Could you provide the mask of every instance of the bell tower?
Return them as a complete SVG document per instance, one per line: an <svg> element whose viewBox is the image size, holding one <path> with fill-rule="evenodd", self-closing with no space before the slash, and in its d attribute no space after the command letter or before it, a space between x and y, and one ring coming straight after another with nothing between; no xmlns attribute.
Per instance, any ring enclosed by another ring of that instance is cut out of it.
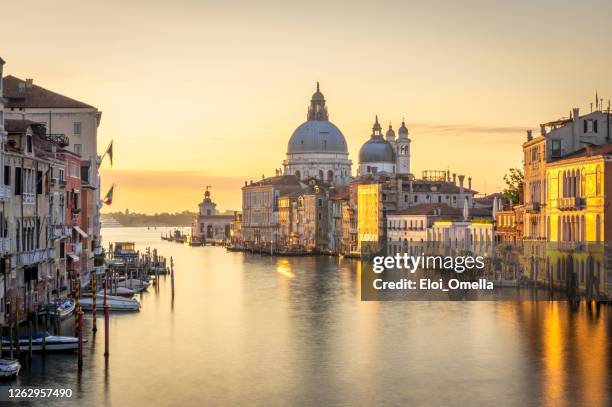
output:
<svg viewBox="0 0 612 407"><path fill-rule="evenodd" d="M408 136L409 133L404 120L402 120L402 124L398 131L398 138L396 142L396 174L410 174L410 145L411 141Z"/></svg>

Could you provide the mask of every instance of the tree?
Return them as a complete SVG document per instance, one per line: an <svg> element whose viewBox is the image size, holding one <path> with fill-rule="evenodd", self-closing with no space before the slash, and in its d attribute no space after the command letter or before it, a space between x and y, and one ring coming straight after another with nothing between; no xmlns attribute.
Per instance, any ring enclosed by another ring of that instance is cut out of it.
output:
<svg viewBox="0 0 612 407"><path fill-rule="evenodd" d="M503 194L506 198L510 199L514 205L518 204L520 200L520 196L523 189L524 183L524 174L520 169L516 168L510 168L508 174L505 174L503 178L506 184L506 188L504 189Z"/></svg>

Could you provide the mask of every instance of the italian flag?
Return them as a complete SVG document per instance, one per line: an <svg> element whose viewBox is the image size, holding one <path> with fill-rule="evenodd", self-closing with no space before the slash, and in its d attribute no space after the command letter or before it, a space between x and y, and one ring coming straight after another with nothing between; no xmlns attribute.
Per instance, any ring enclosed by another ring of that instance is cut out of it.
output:
<svg viewBox="0 0 612 407"><path fill-rule="evenodd" d="M112 204L113 196L114 184L109 190L105 196L103 200L103 203L107 205L111 205Z"/></svg>

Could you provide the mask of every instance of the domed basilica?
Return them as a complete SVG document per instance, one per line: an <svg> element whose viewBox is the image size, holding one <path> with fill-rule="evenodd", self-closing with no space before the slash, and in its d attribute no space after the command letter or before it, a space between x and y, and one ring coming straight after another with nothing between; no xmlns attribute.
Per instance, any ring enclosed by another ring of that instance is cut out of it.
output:
<svg viewBox="0 0 612 407"><path fill-rule="evenodd" d="M345 185L351 180L351 167L352 163L349 159L346 139L340 130L330 121L324 97L319 88L319 83L317 83L317 90L312 96L307 115L307 120L294 131L289 141L287 151L287 158L283 163L285 175L295 175L301 180L312 177L337 185Z"/></svg>
<svg viewBox="0 0 612 407"><path fill-rule="evenodd" d="M351 160L349 160L346 139L340 130L330 121L324 97L317 81L317 88L311 99L307 115L307 120L294 131L289 141L287 151L287 158L283 163L285 175L296 175L299 180L314 178L336 185L347 185L351 179ZM362 146L359 152L359 165L358 176L380 173L403 174L410 174L410 140L408 136L408 130L403 120L397 137L391 125L383 137L382 129L376 116L370 139Z"/></svg>

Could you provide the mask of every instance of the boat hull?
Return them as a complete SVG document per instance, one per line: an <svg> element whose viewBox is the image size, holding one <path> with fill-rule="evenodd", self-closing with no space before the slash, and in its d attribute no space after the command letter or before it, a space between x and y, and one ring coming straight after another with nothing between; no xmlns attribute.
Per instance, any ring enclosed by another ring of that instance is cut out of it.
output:
<svg viewBox="0 0 612 407"><path fill-rule="evenodd" d="M5 379L13 377L18 375L21 368L21 365L19 361L15 359L0 359L0 379Z"/></svg>
<svg viewBox="0 0 612 407"><path fill-rule="evenodd" d="M44 347L44 352L70 352L78 349L78 338L74 337L56 336L49 335L44 338L44 346L43 343L43 338L39 337L32 339L32 352L42 352ZM7 338L3 338L2 343L3 351L9 351L10 347L15 352L17 348L14 343ZM20 351L29 351L29 338L23 337L23 336L19 338L19 347ZM88 342L84 337L83 342Z"/></svg>
<svg viewBox="0 0 612 407"><path fill-rule="evenodd" d="M140 303L136 300L122 297L108 296L107 299L107 303L109 311L114 312L136 312L140 310ZM83 310L89 311L93 311L93 297L82 298L80 303ZM97 312L104 312L104 295L96 296L96 308Z"/></svg>

